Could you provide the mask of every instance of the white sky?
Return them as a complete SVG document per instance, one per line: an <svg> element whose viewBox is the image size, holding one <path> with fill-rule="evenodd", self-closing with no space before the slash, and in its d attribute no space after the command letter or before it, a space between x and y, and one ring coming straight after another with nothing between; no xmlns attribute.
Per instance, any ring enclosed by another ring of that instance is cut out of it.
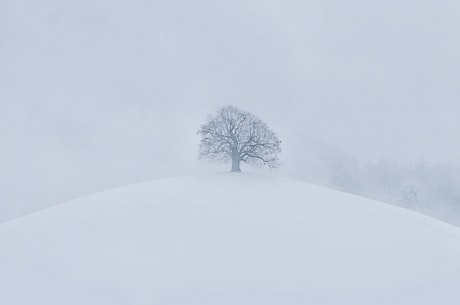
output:
<svg viewBox="0 0 460 305"><path fill-rule="evenodd" d="M111 187L159 177L192 173L202 166L195 160L198 142L196 131L207 115L223 105L232 104L253 112L267 122L284 141L284 165L292 169L321 145L328 146L363 160L386 158L401 162L458 162L460 147L460 1L376 1L234 0L230 1L52 0L2 0L0 6L0 221L24 212Z"/></svg>

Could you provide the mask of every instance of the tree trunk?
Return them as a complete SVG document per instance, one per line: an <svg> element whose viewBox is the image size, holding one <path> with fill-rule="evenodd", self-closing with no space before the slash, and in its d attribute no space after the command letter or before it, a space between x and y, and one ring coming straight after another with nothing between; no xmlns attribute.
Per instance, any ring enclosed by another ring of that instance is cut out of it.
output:
<svg viewBox="0 0 460 305"><path fill-rule="evenodd" d="M241 172L240 165L240 156L238 155L234 155L232 158L232 167L231 172Z"/></svg>

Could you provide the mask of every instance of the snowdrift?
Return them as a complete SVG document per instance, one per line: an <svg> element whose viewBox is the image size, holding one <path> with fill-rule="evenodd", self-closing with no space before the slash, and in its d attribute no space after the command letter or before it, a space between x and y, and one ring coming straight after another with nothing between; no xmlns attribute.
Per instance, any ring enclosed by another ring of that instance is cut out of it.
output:
<svg viewBox="0 0 460 305"><path fill-rule="evenodd" d="M458 304L460 281L460 229L410 211L289 179L251 174L218 174L214 175L170 179L145 183L113 190L76 200L0 225L0 304L17 305L41 304L46 305L117 305L188 304L207 305L236 304L240 305L271 304L405 304Z"/></svg>

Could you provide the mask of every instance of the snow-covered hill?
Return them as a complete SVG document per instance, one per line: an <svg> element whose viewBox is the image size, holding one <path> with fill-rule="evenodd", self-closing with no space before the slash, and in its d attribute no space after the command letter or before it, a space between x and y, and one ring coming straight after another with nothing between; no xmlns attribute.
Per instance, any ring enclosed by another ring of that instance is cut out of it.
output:
<svg viewBox="0 0 460 305"><path fill-rule="evenodd" d="M236 304L240 305L295 304L392 304L458 304L458 289L460 285L460 230L451 226L413 212L284 178L251 174L219 174L206 176L179 178L150 182L117 189L77 200L0 225L0 304L17 305L117 305L188 304L207 305Z"/></svg>

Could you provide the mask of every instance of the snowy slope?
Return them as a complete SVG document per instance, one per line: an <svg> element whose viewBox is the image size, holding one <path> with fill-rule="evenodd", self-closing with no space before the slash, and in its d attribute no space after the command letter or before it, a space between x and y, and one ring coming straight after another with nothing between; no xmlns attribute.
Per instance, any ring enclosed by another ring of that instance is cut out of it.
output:
<svg viewBox="0 0 460 305"><path fill-rule="evenodd" d="M287 179L249 174L220 174L155 181L113 190L77 200L0 225L0 304L17 305L41 304L45 305L192 304L202 305L239 304L354 304L458 304L460 281L460 230L451 226L415 213L376 202Z"/></svg>

